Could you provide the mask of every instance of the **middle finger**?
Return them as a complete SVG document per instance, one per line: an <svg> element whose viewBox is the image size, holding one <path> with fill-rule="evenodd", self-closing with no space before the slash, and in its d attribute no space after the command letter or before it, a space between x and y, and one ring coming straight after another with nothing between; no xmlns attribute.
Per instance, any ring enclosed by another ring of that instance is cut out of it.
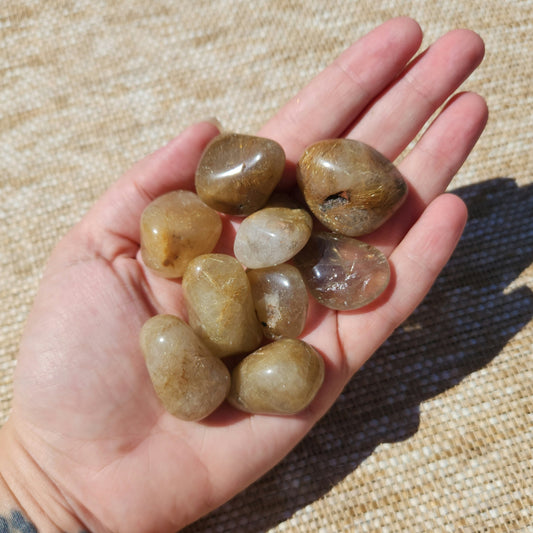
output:
<svg viewBox="0 0 533 533"><path fill-rule="evenodd" d="M422 38L420 28L416 22L408 18L402 17L386 22L359 40L344 52L292 99L260 130L259 135L271 138L280 143L284 148L289 166L296 164L306 146L322 139L340 136L356 118L361 111L399 74L418 49ZM285 182L290 181L291 177L285 177Z"/></svg>
<svg viewBox="0 0 533 533"><path fill-rule="evenodd" d="M484 43L477 34L469 30L455 30L444 35L413 61L397 80L386 89L357 121L347 136L371 145L391 160L395 159L408 145L432 115L474 70L482 60L484 53Z"/></svg>

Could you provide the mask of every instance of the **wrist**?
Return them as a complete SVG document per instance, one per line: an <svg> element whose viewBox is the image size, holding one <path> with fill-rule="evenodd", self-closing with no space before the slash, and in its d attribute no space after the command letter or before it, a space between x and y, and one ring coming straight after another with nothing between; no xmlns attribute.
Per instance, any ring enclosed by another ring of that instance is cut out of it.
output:
<svg viewBox="0 0 533 533"><path fill-rule="evenodd" d="M0 531L14 532L23 531L29 533L34 532L79 532L84 531L84 527L69 510L69 506L63 497L60 491L35 461L27 449L23 446L12 421L8 421L5 426L0 429Z"/></svg>
<svg viewBox="0 0 533 533"><path fill-rule="evenodd" d="M26 514L21 508L21 506L8 486L1 473L0 474L0 531L7 531L5 532L21 530L31 532L37 531L35 526Z"/></svg>

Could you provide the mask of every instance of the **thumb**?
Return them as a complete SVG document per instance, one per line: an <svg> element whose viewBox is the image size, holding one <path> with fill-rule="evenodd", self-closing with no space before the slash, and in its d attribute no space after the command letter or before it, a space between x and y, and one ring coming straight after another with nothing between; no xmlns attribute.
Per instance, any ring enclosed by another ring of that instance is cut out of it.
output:
<svg viewBox="0 0 533 533"><path fill-rule="evenodd" d="M108 189L98 200L77 226L66 237L71 258L73 249L83 257L97 255L111 261L120 255L124 256L135 257L139 247L140 237L139 221L143 210L153 199L171 190L182 189L192 190L194 186L194 176L198 162L205 147L219 132L218 127L210 121L204 121L190 126L166 145L138 162Z"/></svg>

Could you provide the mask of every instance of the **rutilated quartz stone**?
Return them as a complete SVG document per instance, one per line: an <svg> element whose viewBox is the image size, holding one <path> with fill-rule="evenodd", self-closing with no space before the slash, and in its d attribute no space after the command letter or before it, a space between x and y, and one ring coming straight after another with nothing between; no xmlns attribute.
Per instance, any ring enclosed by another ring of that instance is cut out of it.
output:
<svg viewBox="0 0 533 533"><path fill-rule="evenodd" d="M274 196L263 210L281 176L285 165L285 155L280 145L268 139L238 134L221 134L208 145L198 166L195 181L198 196L188 191L176 191L158 198L146 208L141 221L141 254L146 265L166 277L183 277L183 288L191 327L179 318L168 315L153 316L142 328L141 345L155 390L168 412L186 420L198 420L210 414L227 397L232 405L249 413L294 414L306 408L315 396L324 379L324 361L315 349L296 338L305 328L308 302L306 286L319 302L332 309L351 310L367 305L381 294L389 282L390 272L387 260L379 250L351 237L372 232L387 220L400 206L408 192L405 180L393 164L371 147L356 141L344 139L321 141L307 148L298 164L297 179L308 206L322 224L338 235L323 232L311 236L312 220L308 213L286 198ZM211 253L220 237L222 223L215 209L225 213L250 216L242 221L235 238L234 251L238 261L230 256ZM233 371L231 388L228 369L218 358L231 355L249 353ZM279 339L258 349L264 334L269 339ZM284 262L293 258L298 269ZM245 273L239 261L251 270Z"/></svg>
<svg viewBox="0 0 533 533"><path fill-rule="evenodd" d="M335 232L352 237L369 233L380 227L399 207L407 195L407 185L399 170L379 152L364 143L349 139L332 139L320 141L308 147L298 162L297 171L297 181L309 207L318 220L327 228Z"/></svg>
<svg viewBox="0 0 533 533"><path fill-rule="evenodd" d="M327 232L321 232L312 235L306 246L294 259L294 263L300 271L305 282L312 295L322 304L329 308L339 310L352 310L365 306L377 298L387 287L390 277L390 269L387 259L381 251L374 247L356 239Z"/></svg>
<svg viewBox="0 0 533 533"><path fill-rule="evenodd" d="M140 229L141 239L141 254L145 265L164 277L173 278L182 276L185 269L190 260L199 255L211 252L217 243L222 230L222 223L218 213L203 203L195 193L183 190L178 190L162 195L151 202L142 213Z"/></svg>
<svg viewBox="0 0 533 533"><path fill-rule="evenodd" d="M215 137L204 150L196 171L195 184L197 193L206 204L220 212L236 215L248 215L264 206L272 192L280 180L285 166L285 154L281 146L273 140L255 136L232 133L226 133Z"/></svg>
<svg viewBox="0 0 533 533"><path fill-rule="evenodd" d="M222 361L212 355L202 341L198 338L189 325L179 318L171 315L156 315L144 323L140 335L140 342L152 383L157 394L167 411L178 418L186 420L199 420L213 412L225 399L230 387L230 373Z"/></svg>
<svg viewBox="0 0 533 533"><path fill-rule="evenodd" d="M262 268L276 265L286 262L302 249L311 235L312 221L310 214L303 209L295 209L283 207L266 207L245 218L240 225L237 231L234 243L234 252L237 259L248 268Z"/></svg>
<svg viewBox="0 0 533 533"><path fill-rule="evenodd" d="M297 268L289 264L283 264L261 269L248 270L247 273L258 318L262 326L265 337L272 339L283 337L297 338L302 332L306 322L308 306L308 297L307 290L301 275Z"/></svg>
<svg viewBox="0 0 533 533"><path fill-rule="evenodd" d="M241 264L233 257L223 254L205 254L192 260L185 271L182 284L191 327L204 342L214 355L220 357L251 352L259 346L263 337L262 330L256 315L249 280Z"/></svg>
<svg viewBox="0 0 533 533"><path fill-rule="evenodd" d="M231 387L228 400L234 407L250 413L261 414L291 415L300 412L311 403L323 382L324 376L324 361L318 352L311 346L300 340L294 339L280 339L257 350L246 357L232 372Z"/></svg>

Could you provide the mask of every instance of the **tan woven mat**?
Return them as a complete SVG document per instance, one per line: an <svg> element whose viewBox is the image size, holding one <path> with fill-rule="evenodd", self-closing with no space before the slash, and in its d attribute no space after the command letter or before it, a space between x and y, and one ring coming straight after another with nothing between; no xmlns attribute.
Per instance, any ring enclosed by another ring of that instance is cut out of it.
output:
<svg viewBox="0 0 533 533"><path fill-rule="evenodd" d="M0 14L0 424L9 414L17 346L45 261L53 245L123 170L197 119L217 116L226 128L250 133L351 42L391 16L409 15L417 19L425 32L425 45L452 28L468 27L482 34L488 51L483 65L464 87L484 94L492 114L486 132L451 186L470 206L470 220L457 251L423 304L356 376L332 410L280 465L230 503L186 529L190 532L323 532L532 531L533 513L533 371L532 358L533 322L533 111L533 0L499 1L286 0L89 0L2 0Z"/></svg>

